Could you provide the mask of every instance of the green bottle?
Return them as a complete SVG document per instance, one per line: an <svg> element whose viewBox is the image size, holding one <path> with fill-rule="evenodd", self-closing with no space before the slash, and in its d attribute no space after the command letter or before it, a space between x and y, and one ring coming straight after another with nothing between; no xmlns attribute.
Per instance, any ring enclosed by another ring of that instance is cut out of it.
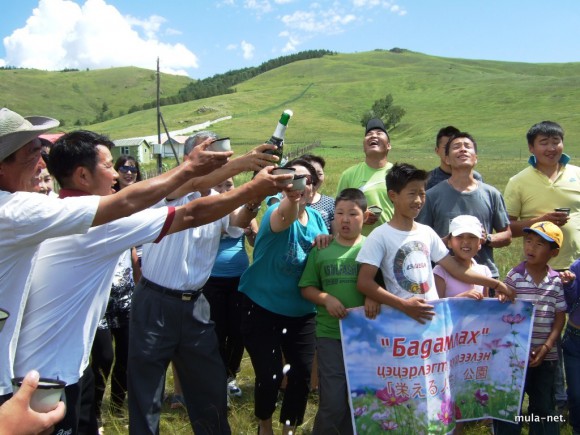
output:
<svg viewBox="0 0 580 435"><path fill-rule="evenodd" d="M282 114L275 130L273 134L265 143L276 145L277 149L264 151L265 153L275 155L279 157L278 165L283 166L286 162L288 160L283 157L283 148L286 128L290 119L293 114L292 110L286 109Z"/></svg>

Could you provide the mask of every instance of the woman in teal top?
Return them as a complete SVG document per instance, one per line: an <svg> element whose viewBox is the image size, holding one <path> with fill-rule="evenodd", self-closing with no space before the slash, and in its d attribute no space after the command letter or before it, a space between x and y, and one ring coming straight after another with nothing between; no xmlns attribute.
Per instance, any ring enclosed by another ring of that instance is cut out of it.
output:
<svg viewBox="0 0 580 435"><path fill-rule="evenodd" d="M308 161L296 159L285 165L296 169L296 175L303 175L308 179L304 191L287 191L282 201L271 206L263 216L255 243L253 264L242 275L239 289L245 296L242 305L242 332L245 346L250 356L255 373L255 415L260 420L259 433L272 434L272 415L275 409L278 391L284 374L289 377L280 413L280 420L284 425L284 433L295 432L295 428L302 423L308 396L311 370L315 347L315 306L302 298L298 285L308 254L317 235L328 233L321 214L306 205L311 202L313 193L312 185L318 182L316 171ZM288 370L284 370L282 354L287 364Z"/></svg>

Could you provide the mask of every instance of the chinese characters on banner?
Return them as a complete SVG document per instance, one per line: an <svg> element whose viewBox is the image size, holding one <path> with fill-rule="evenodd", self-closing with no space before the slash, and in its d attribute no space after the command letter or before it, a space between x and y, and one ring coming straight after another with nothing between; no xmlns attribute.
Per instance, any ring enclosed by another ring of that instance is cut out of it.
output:
<svg viewBox="0 0 580 435"><path fill-rule="evenodd" d="M491 417L513 422L519 411L523 391L534 312L532 304L527 302L502 303L492 299L480 301L464 298L454 298L429 302L434 305L436 314L432 321L422 325L400 311L383 305L380 315L373 321L365 317L363 307L353 309L341 323L342 341L355 433L362 434L385 433L447 433L453 429L456 420L473 420Z"/></svg>

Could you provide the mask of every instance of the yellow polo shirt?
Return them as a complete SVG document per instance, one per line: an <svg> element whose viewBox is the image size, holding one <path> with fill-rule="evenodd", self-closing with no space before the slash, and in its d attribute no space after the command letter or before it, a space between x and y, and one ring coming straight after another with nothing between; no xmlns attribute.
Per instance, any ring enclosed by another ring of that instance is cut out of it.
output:
<svg viewBox="0 0 580 435"><path fill-rule="evenodd" d="M559 255L549 262L550 266L555 269L567 269L580 255L580 168L573 165L567 164L562 166L559 174L553 182L543 173L531 166L523 170L511 178L506 185L504 196L508 215L523 220L533 218L551 212L560 207L567 207L571 208L570 219L567 224L561 227L564 236L563 245L560 250Z"/></svg>

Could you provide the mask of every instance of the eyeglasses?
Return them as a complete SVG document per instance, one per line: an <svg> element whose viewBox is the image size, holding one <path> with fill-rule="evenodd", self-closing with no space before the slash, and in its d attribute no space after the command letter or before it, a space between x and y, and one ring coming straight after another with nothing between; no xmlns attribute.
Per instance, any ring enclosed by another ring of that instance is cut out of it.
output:
<svg viewBox="0 0 580 435"><path fill-rule="evenodd" d="M137 167L133 166L129 166L123 165L125 166L120 166L118 169L118 171L122 173L126 173L130 172L134 174L136 174L138 171Z"/></svg>

